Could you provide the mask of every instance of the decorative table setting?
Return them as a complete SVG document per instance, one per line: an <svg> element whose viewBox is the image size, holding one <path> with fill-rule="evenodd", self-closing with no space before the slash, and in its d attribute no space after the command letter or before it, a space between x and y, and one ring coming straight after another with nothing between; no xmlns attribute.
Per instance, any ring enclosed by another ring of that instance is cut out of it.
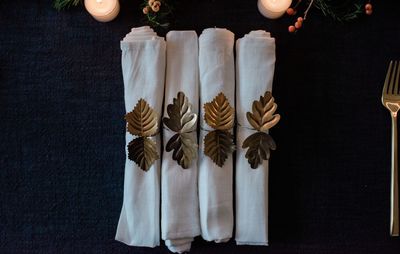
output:
<svg viewBox="0 0 400 254"><path fill-rule="evenodd" d="M179 1L159 0L55 0L47 3L0 3L3 42L0 48L0 106L2 114L0 154L3 200L0 252L11 253L338 253L396 253L400 251L399 222L397 113L400 108L400 26L396 19L400 5L397 1L344 0L339 2L331 0Z"/></svg>

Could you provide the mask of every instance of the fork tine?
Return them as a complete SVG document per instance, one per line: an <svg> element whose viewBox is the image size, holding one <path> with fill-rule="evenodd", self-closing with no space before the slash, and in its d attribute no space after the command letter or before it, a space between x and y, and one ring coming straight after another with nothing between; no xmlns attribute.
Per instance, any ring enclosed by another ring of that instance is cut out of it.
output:
<svg viewBox="0 0 400 254"><path fill-rule="evenodd" d="M387 73L384 84L383 90L383 94L388 94L388 87L390 76L392 69L393 61L390 61L389 67Z"/></svg>
<svg viewBox="0 0 400 254"><path fill-rule="evenodd" d="M395 82L395 78L398 66L397 65L397 61L394 61L394 65L392 70L391 75L389 86L389 94L395 94L394 88ZM396 93L397 95L397 92Z"/></svg>
<svg viewBox="0 0 400 254"><path fill-rule="evenodd" d="M398 61L396 61L397 65L397 72L392 74L394 75L392 76L396 76L395 82L395 86L394 90L395 88L394 92L395 91L394 93L397 95L399 94L399 90L398 89L399 84L400 68L400 62Z"/></svg>
<svg viewBox="0 0 400 254"><path fill-rule="evenodd" d="M390 94L394 94L394 83L395 75L397 68L397 61L395 61L393 62L393 66L390 76L389 89L388 93Z"/></svg>

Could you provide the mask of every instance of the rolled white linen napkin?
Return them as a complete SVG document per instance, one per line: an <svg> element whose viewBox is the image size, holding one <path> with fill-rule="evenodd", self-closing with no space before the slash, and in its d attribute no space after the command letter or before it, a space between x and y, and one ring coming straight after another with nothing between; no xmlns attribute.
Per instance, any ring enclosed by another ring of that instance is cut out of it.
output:
<svg viewBox="0 0 400 254"><path fill-rule="evenodd" d="M237 125L236 184L236 227L235 238L238 245L268 245L268 161L264 160L260 166L256 169L252 169L247 159L245 158L246 150L242 148L243 141L249 136L255 132L246 117L246 112L252 112L252 104L254 100L258 100L267 91L271 91L273 80L275 64L275 40L267 32L258 30L251 32L243 38L237 40L236 47L236 104L238 127Z"/></svg>
<svg viewBox="0 0 400 254"><path fill-rule="evenodd" d="M136 163L128 159L128 151L126 151L126 156L123 204L115 238L115 239L128 245L137 246L155 247L159 245L160 241L160 168L161 164L159 159L154 162L147 172L143 171ZM148 27L134 28L121 42L122 58L122 67L124 86L126 112L132 111L137 103L142 98L154 109L158 116L158 120L161 121L165 70L165 55L166 47L164 39L155 35L153 31ZM161 151L160 134L159 133L149 138L156 142L157 151L159 155ZM127 132L126 135L126 145L136 137Z"/></svg>
<svg viewBox="0 0 400 254"><path fill-rule="evenodd" d="M234 107L235 81L234 58L233 50L234 40L234 34L227 29L211 28L203 31L199 39L199 60L200 82L200 126L201 126L199 143L200 147L199 152L199 188L200 220L202 236L206 241L224 242L228 241L232 236L233 230L233 163L232 154L229 155L222 167L217 166L209 157L204 154L204 137L213 129L208 126L204 119L205 112L204 108L204 104L210 102L221 92L225 95L232 107Z"/></svg>
<svg viewBox="0 0 400 254"><path fill-rule="evenodd" d="M185 169L173 158L174 151L168 151L164 149L162 159L161 182L161 231L162 237L170 251L180 253L190 250L191 244L195 236L200 235L199 209L197 184L198 180L198 172L197 157L192 159L189 166ZM182 91L192 106L191 111L196 115L189 133L195 151L197 154L197 121L199 97L198 50L198 38L196 32L192 31L172 31L167 34L167 61L165 90L164 113L164 118L169 117L168 112L168 105L172 104L178 93ZM171 131L164 122L163 142L165 147L177 132Z"/></svg>

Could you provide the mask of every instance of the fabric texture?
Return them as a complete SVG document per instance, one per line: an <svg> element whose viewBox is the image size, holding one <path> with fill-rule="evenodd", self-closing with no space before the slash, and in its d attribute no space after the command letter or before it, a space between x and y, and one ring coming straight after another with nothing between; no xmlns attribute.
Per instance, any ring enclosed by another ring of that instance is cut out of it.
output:
<svg viewBox="0 0 400 254"><path fill-rule="evenodd" d="M160 245L160 171L161 161L157 159L147 172L143 171L138 165L127 157L125 165L124 193L123 204L116 234L115 239L128 245L139 246L154 247ZM135 28L125 37L121 43L122 55L122 68L124 85L125 103L126 112L130 112L135 106L139 99L142 98L156 111L160 121L161 119L163 94L164 89L165 63L165 57L166 47L164 39L158 36L148 27ZM161 141L159 133L154 137L150 137L156 142L158 150L158 154L161 154ZM134 136L127 132L126 135L126 144L133 140Z"/></svg>
<svg viewBox="0 0 400 254"><path fill-rule="evenodd" d="M198 172L197 159L192 160L190 168L184 169L172 158L173 151L168 152L164 149L163 154L161 176L162 189L161 194L161 226L162 238L170 251L181 253L189 250L194 237L200 235L199 209L198 192ZM195 31L172 31L167 34L167 60L164 109L164 117L169 117L167 111L167 105L173 103L173 99L177 97L178 92L183 92L192 106L192 112L198 115L199 93L198 50L198 38ZM164 147L175 133L164 125L163 135ZM190 134L197 146L197 126L192 129Z"/></svg>
<svg viewBox="0 0 400 254"><path fill-rule="evenodd" d="M199 39L199 60L200 82L200 124L201 128L200 132L199 167L199 191L200 219L202 236L206 241L225 242L231 238L233 229L233 162L232 155L229 155L222 168L218 166L208 157L204 153L204 138L212 128L205 123L203 104L212 101L222 91L229 101L230 105L234 107L235 80L234 59L233 49L234 41L234 34L227 29L211 28L203 31Z"/></svg>
<svg viewBox="0 0 400 254"><path fill-rule="evenodd" d="M236 108L238 125L236 135L237 144L236 169L236 227L235 238L238 245L268 245L268 178L269 168L268 161L265 161L255 169L252 169L245 156L246 150L242 148L243 141L255 131L246 118L246 112L251 112L253 100L258 100L267 91L271 91L273 81L275 66L275 40L265 31L258 30L250 32L242 38L237 40L236 47Z"/></svg>
<svg viewBox="0 0 400 254"><path fill-rule="evenodd" d="M257 246L239 246L233 241L221 245L207 243L199 237L192 243L191 254L254 254L258 253L283 254L399 254L400 240L389 237L391 127L389 114L380 101L383 83L390 59L400 59L400 25L399 18L400 0L372 1L374 12L371 17L362 17L354 22L343 24L322 16L317 9L312 9L302 29L294 36L287 33L287 25L293 21L288 17L273 22L260 15L255 1L233 0L204 1L187 0L176 5L176 20L171 29L195 29L199 35L204 28L217 25L228 27L239 38L254 28L268 28L276 40L277 59L273 90L282 119L270 132L277 144L277 150L273 152L270 161L269 204L269 247ZM139 1L121 1L121 13L110 23L101 23L94 20L83 7L74 7L62 12L55 11L50 1L4 1L0 2L0 168L0 201L0 253L67 253L102 254L106 253L167 254L168 250L163 246L155 248L129 247L114 239L123 199L125 128L123 117L125 113L121 60L120 40L134 26L140 25L143 16L138 9ZM158 34L164 36L165 30Z"/></svg>

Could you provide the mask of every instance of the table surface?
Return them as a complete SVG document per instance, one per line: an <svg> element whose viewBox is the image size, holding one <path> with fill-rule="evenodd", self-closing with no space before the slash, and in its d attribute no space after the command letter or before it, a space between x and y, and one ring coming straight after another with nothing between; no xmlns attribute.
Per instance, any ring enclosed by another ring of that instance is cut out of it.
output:
<svg viewBox="0 0 400 254"><path fill-rule="evenodd" d="M233 240L225 244L207 243L199 238L193 244L191 253L400 253L400 238L394 239L389 237L390 173L390 115L380 102L381 91L389 60L400 59L400 1L373 1L374 15L346 24L334 22L313 8L303 29L294 36L287 33L288 18L270 22L258 13L256 1L224 0L185 0L176 6L176 22L171 29L200 31L209 27L225 27L233 31L238 38L254 29L267 29L276 38L277 52L274 92L282 119L278 127L272 131L279 148L272 154L270 177L270 247L236 246ZM1 200L0 253L169 253L164 245L154 249L129 247L113 240L122 203L124 168L124 104L119 41L131 28L143 24L138 0L121 0L121 14L111 23L98 23L81 7L58 13L51 6L50 1L0 1L0 184Z"/></svg>

